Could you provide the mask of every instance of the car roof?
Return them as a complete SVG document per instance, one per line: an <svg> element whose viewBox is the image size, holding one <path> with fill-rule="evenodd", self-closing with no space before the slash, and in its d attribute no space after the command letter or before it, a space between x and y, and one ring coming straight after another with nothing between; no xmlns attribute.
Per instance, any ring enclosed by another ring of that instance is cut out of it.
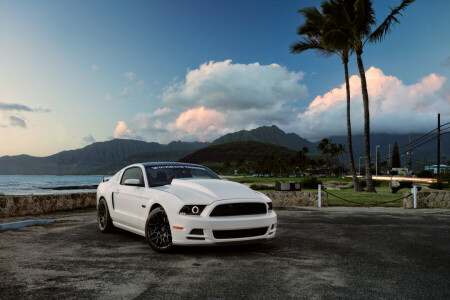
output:
<svg viewBox="0 0 450 300"><path fill-rule="evenodd" d="M149 166L164 166L168 165L173 166L196 166L205 167L197 164L184 163L176 162L147 162L145 163L141 163L142 165L146 167Z"/></svg>

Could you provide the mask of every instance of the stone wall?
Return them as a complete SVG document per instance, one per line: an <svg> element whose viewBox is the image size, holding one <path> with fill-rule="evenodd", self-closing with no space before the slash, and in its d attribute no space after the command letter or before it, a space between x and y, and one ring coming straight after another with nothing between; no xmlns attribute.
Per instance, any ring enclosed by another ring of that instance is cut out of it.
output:
<svg viewBox="0 0 450 300"><path fill-rule="evenodd" d="M269 197L273 202L273 207L294 206L313 206L318 207L318 192L309 192L297 191L293 192L289 191L261 191ZM322 206L328 206L327 201L327 193L321 192Z"/></svg>
<svg viewBox="0 0 450 300"><path fill-rule="evenodd" d="M417 192L417 208L450 208L450 191L427 191L425 192ZM406 192L404 201L403 206L405 208L414 208L414 200L413 195L406 197L410 192Z"/></svg>
<svg viewBox="0 0 450 300"><path fill-rule="evenodd" d="M51 212L84 208L95 207L96 205L96 193L76 193L72 194L63 194L41 195L20 195L16 196L12 195L8 196L0 196L0 218L18 216L33 215Z"/></svg>
<svg viewBox="0 0 450 300"><path fill-rule="evenodd" d="M96 193L76 193L72 194L33 195L20 195L0 196L0 218L30 215L34 215L51 212L68 210L95 207L96 205ZM297 191L293 192L287 191L263 191L267 196L273 200L273 207L288 206L318 206L318 192L307 192ZM322 206L327 206L327 194L322 191Z"/></svg>

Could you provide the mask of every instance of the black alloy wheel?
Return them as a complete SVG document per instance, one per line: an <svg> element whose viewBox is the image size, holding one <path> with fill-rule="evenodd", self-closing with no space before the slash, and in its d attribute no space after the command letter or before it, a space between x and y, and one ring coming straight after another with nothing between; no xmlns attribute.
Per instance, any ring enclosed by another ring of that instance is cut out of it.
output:
<svg viewBox="0 0 450 300"><path fill-rule="evenodd" d="M146 224L146 239L151 248L159 252L168 252L173 246L172 241L172 237L171 233L170 224L166 213L162 207L159 207L150 212Z"/></svg>
<svg viewBox="0 0 450 300"><path fill-rule="evenodd" d="M108 207L106 201L102 198L99 202L97 210L98 212L97 216L98 222L98 226L101 232L110 232L114 230L115 228L113 224L112 225L112 220L109 213Z"/></svg>

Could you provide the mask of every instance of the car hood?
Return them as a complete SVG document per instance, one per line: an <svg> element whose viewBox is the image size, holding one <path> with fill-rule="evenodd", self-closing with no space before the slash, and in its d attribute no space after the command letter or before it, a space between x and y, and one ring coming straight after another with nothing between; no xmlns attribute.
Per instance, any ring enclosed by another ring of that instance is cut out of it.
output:
<svg viewBox="0 0 450 300"><path fill-rule="evenodd" d="M216 201L231 199L251 199L260 200L261 198L259 194L246 186L241 184L224 180L210 179L190 179L186 180L180 179L174 179L170 185L165 185L160 189L176 196L188 204L197 204L201 205L204 204L208 205Z"/></svg>

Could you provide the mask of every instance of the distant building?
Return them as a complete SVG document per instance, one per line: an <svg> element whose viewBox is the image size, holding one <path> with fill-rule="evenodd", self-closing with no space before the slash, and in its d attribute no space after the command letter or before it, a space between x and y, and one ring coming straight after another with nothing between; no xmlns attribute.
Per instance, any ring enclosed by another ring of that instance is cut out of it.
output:
<svg viewBox="0 0 450 300"><path fill-rule="evenodd" d="M398 175L407 175L409 174L408 170L409 172L408 168L392 168L391 171L392 173L392 171L396 171Z"/></svg>
<svg viewBox="0 0 450 300"><path fill-rule="evenodd" d="M435 174L437 174L437 165L434 165L430 166L425 166L425 170L429 170L433 172ZM440 167L440 173L444 173L447 172L445 171L450 169L450 166L445 165L441 164Z"/></svg>

